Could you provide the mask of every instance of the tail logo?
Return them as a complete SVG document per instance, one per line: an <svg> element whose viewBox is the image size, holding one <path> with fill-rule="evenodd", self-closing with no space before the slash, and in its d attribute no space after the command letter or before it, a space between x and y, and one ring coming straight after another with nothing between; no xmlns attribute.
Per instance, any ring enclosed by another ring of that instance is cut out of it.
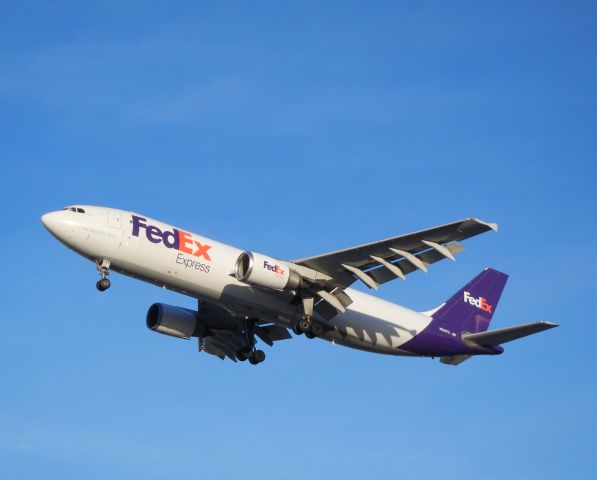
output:
<svg viewBox="0 0 597 480"><path fill-rule="evenodd" d="M470 295L470 292L464 291L464 302L474 306L488 313L493 313L493 306L487 303L487 299L481 296L475 298Z"/></svg>

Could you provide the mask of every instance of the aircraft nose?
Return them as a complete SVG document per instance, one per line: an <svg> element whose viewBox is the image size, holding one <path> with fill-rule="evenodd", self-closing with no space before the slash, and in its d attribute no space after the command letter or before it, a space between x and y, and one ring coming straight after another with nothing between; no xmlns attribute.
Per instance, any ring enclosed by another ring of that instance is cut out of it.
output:
<svg viewBox="0 0 597 480"><path fill-rule="evenodd" d="M41 216L41 221L45 228L54 236L59 239L63 240L65 236L66 232L66 226L61 216L61 212L57 211L53 211L45 214Z"/></svg>
<svg viewBox="0 0 597 480"><path fill-rule="evenodd" d="M52 232L53 229L55 229L57 220L56 217L56 212L50 212L41 216L41 221L45 228Z"/></svg>

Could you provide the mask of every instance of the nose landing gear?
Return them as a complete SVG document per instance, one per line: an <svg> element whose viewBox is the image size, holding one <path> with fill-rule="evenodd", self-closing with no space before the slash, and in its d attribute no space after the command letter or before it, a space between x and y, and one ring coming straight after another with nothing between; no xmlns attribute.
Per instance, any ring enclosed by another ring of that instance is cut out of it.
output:
<svg viewBox="0 0 597 480"><path fill-rule="evenodd" d="M102 278L96 283L96 288L100 291L104 291L110 288L111 283L107 276L109 273L110 261L104 259L102 262L96 261L96 268L100 274Z"/></svg>

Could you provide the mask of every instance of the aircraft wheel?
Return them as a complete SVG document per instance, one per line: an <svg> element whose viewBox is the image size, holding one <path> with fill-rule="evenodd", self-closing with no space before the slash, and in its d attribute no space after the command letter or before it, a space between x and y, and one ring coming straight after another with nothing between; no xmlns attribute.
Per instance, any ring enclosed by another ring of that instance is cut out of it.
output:
<svg viewBox="0 0 597 480"><path fill-rule="evenodd" d="M250 348L246 347L241 349L236 353L236 355L237 359L241 361L245 361L251 357L251 352Z"/></svg>
<svg viewBox="0 0 597 480"><path fill-rule="evenodd" d="M292 328L293 332L297 335L300 335L304 333L300 327L299 323L298 322L294 324L293 323Z"/></svg>
<svg viewBox="0 0 597 480"><path fill-rule="evenodd" d="M264 351L260 350L256 350L253 354L253 356L252 358L258 363L260 363L264 361L266 356Z"/></svg>
<svg viewBox="0 0 597 480"><path fill-rule="evenodd" d="M311 334L315 337L316 337L320 336L323 332L323 328L321 324L318 322L313 322L310 329Z"/></svg>
<svg viewBox="0 0 597 480"><path fill-rule="evenodd" d="M249 357L249 362L253 365L257 365L259 363L255 358L251 357L250 359Z"/></svg>
<svg viewBox="0 0 597 480"><path fill-rule="evenodd" d="M315 335L309 331L307 331L306 333L305 331L305 336L310 339L316 338L315 337Z"/></svg>
<svg viewBox="0 0 597 480"><path fill-rule="evenodd" d="M100 291L104 291L111 287L109 286L111 285L110 280L106 278L102 278L96 284L96 288Z"/></svg>

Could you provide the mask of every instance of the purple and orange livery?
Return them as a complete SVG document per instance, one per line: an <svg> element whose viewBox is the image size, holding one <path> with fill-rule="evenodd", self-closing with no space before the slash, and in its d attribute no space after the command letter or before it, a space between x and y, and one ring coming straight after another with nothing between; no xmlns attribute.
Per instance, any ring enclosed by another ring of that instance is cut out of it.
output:
<svg viewBox="0 0 597 480"><path fill-rule="evenodd" d="M190 233L174 228L170 231L167 230L163 231L157 226L146 224L147 219L132 214L132 235L138 237L141 228L145 230L147 240L153 243L161 243L168 248L173 248L182 252L199 257L203 257L206 260L211 261L208 251L212 246L203 244L193 239Z"/></svg>
<svg viewBox="0 0 597 480"><path fill-rule="evenodd" d="M278 340L291 338L289 331L356 349L391 355L439 357L442 363L456 365L473 356L501 354L504 343L558 326L546 321L488 330L508 276L488 267L436 309L426 312L420 312L377 298L350 286L358 280L372 290L396 278L405 279L415 271L427 271L431 265L446 258L451 259L464 249L458 242L484 232L497 230L497 225L470 218L412 233L302 259L287 261L220 243L135 213L109 208L85 205L69 207L43 215L42 222L58 240L86 258L93 260L101 278L96 284L98 290L105 291L111 284L107 276L110 269L198 299L197 310L157 303L149 308L145 322L151 330L178 338L198 337L199 349L223 358L261 363L266 353L255 348L256 336L269 345ZM140 241L121 241L128 234Z"/></svg>
<svg viewBox="0 0 597 480"><path fill-rule="evenodd" d="M432 320L425 330L402 346L406 350L422 355L433 355L443 356L486 353L491 354L499 354L503 352L502 347L492 347L488 349L476 345L472 347L462 339L467 334L485 332L488 328L507 280L507 275L493 269L487 268L456 293L445 303L432 313Z"/></svg>

